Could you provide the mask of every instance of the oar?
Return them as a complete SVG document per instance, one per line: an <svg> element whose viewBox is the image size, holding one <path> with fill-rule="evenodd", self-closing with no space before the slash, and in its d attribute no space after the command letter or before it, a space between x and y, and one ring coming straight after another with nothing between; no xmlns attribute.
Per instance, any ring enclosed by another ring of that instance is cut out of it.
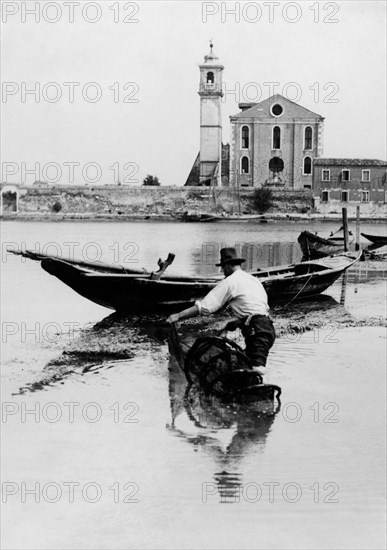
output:
<svg viewBox="0 0 387 550"><path fill-rule="evenodd" d="M158 261L159 270L156 272L152 272L150 276L151 281L152 280L159 280L167 268L167 267L173 263L175 256L175 254L171 253L169 253L167 259L163 262L160 257Z"/></svg>

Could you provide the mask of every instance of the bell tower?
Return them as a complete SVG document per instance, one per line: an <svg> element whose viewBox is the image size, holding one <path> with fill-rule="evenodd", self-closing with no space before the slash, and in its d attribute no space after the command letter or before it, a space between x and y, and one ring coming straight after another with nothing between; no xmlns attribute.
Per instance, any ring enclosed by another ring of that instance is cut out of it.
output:
<svg viewBox="0 0 387 550"><path fill-rule="evenodd" d="M217 57L213 51L213 44L211 40L210 45L210 53L204 57L204 63L199 65L200 73L200 84L198 93L200 97L200 172L199 183L202 184L209 179L217 185L221 185L222 135L221 100L223 95L222 88L222 72L224 68L219 62Z"/></svg>

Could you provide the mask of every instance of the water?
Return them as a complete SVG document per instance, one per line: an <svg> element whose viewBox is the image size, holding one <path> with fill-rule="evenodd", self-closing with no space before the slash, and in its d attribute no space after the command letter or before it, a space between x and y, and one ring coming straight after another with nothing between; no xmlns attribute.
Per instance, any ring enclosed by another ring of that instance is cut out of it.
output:
<svg viewBox="0 0 387 550"><path fill-rule="evenodd" d="M268 381L282 386L282 402L279 411L270 415L185 398L186 381L166 346L153 338L146 322L110 316L103 324L94 325L111 314L107 309L90 303L41 270L39 264L9 256L2 265L3 395L9 416L3 417L3 478L10 492L3 506L3 546L7 548L323 548L384 548L385 424L385 328L326 326L310 332L278 338L269 357ZM10 223L3 223L3 241L28 244L55 242L65 252L65 242L79 242L78 249L93 241L104 251L104 260L112 262L115 251L133 252L125 243L136 243L138 264L153 269L157 258L176 252L175 272L213 272L212 264L203 261L203 244L267 243L256 248L260 265L287 263L281 254L299 254L292 244L302 228L297 224L253 226L249 224L97 223ZM327 303L359 319L385 315L385 272L382 266L359 265L349 273L344 286L341 280L327 291ZM273 314L294 319L304 306L295 305L292 310ZM18 389L46 379L48 384L20 394ZM361 230L371 233L383 232L384 227L372 225ZM325 235L337 228L332 224L323 225ZM64 376L55 381L52 374L60 369ZM24 494L25 489L36 488L36 494Z"/></svg>

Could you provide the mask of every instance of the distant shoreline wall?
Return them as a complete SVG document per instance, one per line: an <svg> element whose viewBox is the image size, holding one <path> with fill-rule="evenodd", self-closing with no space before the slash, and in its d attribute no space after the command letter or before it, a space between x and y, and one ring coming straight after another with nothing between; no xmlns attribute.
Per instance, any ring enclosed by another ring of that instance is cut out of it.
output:
<svg viewBox="0 0 387 550"><path fill-rule="evenodd" d="M230 188L187 187L145 186L131 187L122 185L88 186L62 186L38 187L7 184L1 184L2 198L1 204L3 219L8 217L24 219L63 219L102 218L117 219L131 217L158 217L177 219L185 212L196 213L208 212L220 214L255 213L250 202L254 190L250 188L237 190ZM350 217L356 216L356 203L343 204L338 201L322 204L318 198L314 198L312 190L294 190L273 188L273 205L266 214L320 214L327 216L341 214L341 207L346 206ZM387 204L361 203L361 216L379 219L387 216Z"/></svg>
<svg viewBox="0 0 387 550"><path fill-rule="evenodd" d="M17 194L17 213L26 214L50 215L55 214L59 217L69 214L75 215L79 214L112 215L122 216L135 215L159 215L178 216L187 211L192 212L215 212L238 213L240 204L241 211L251 213L255 212L248 203L252 195L252 189L239 191L228 188L216 188L212 190L207 187L161 187L152 186L132 187L111 185L105 186L67 186L47 187L17 186L7 185L7 191L13 188ZM305 212L313 209L313 199L311 191L273 190L273 212ZM4 216L16 213L4 204L3 212Z"/></svg>

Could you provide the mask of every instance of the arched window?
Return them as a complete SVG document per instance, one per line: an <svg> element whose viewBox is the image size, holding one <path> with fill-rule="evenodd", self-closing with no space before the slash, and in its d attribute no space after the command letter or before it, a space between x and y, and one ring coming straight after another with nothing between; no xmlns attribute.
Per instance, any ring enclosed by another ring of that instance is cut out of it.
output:
<svg viewBox="0 0 387 550"><path fill-rule="evenodd" d="M281 131L280 127L276 126L273 129L273 149L281 149Z"/></svg>
<svg viewBox="0 0 387 550"><path fill-rule="evenodd" d="M303 173L305 175L310 175L312 172L312 165L311 158L307 156L307 157L304 158Z"/></svg>
<svg viewBox="0 0 387 550"><path fill-rule="evenodd" d="M241 173L244 174L249 174L249 159L247 156L243 156L241 160Z"/></svg>
<svg viewBox="0 0 387 550"><path fill-rule="evenodd" d="M309 126L305 128L304 139L304 149L307 150L312 150L313 146L312 145L312 138L313 132L311 127Z"/></svg>
<svg viewBox="0 0 387 550"><path fill-rule="evenodd" d="M244 126L242 127L241 136L241 148L244 149L249 149L249 128L248 126Z"/></svg>
<svg viewBox="0 0 387 550"><path fill-rule="evenodd" d="M212 72L208 72L207 75L207 83L212 83L213 85L214 81L214 73Z"/></svg>

